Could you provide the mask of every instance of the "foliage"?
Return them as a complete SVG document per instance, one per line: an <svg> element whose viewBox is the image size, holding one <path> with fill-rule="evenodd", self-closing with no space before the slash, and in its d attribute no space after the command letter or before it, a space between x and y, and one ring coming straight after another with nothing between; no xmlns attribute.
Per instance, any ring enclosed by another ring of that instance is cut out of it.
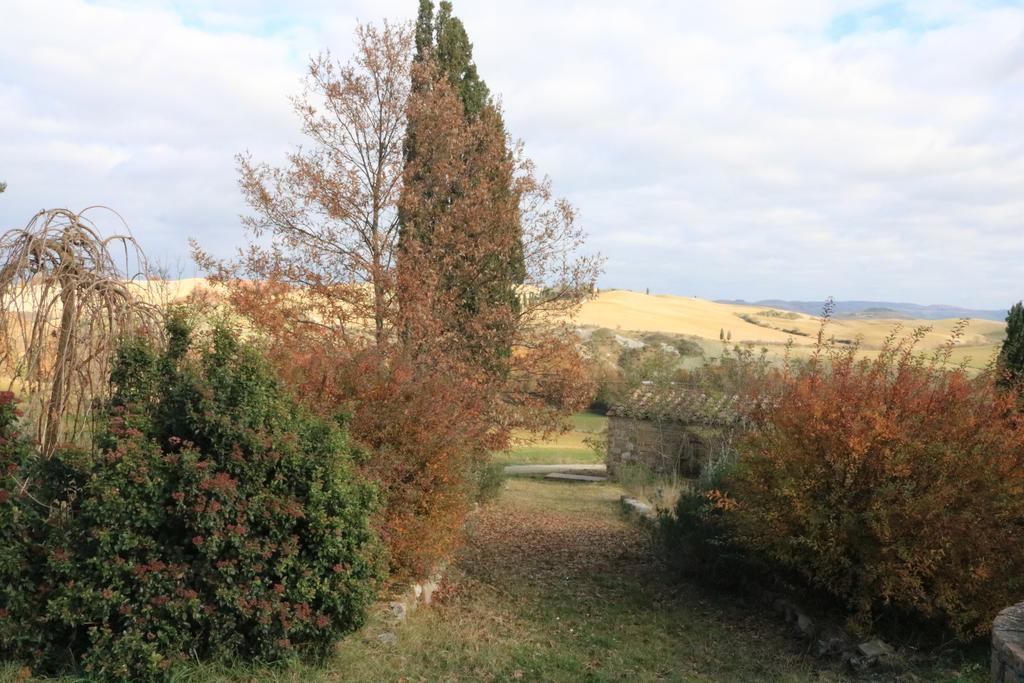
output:
<svg viewBox="0 0 1024 683"><path fill-rule="evenodd" d="M402 223L398 297L403 306L413 304L445 319L445 325L463 337L478 364L493 372L505 369L514 341L515 317L522 311L522 286L527 278L525 238L521 205L526 186L516 178L517 160L507 136L501 110L493 100L472 59L472 46L461 21L452 14L452 3L443 0L435 17L431 1L425 0L420 4L409 116L401 216ZM427 270L437 276L437 287L449 293L450 302L416 301L420 289L406 282ZM464 249L452 254L452 230Z"/></svg>
<svg viewBox="0 0 1024 683"><path fill-rule="evenodd" d="M727 480L727 495L716 493L734 540L754 555L793 573L843 602L852 612L852 625L864 631L879 617L905 615L945 627L964 639L985 633L995 613L1024 594L1024 555L1019 544L1024 505L1024 420L1015 409L1015 398L1000 389L989 373L977 378L945 365L957 338L927 361L914 349L924 330L901 339L895 331L874 360L857 360L856 349L837 350L820 335L817 351L808 364L787 368L751 413L757 427L742 447L741 465Z"/></svg>
<svg viewBox="0 0 1024 683"><path fill-rule="evenodd" d="M38 212L23 229L8 230L0 238L0 369L10 382L8 388L24 395L31 418L31 438L39 444L44 456L49 456L60 442L88 443L91 428L90 413L94 402L104 398L110 362L119 337L159 325L157 309L143 298L135 277L145 278L146 259L128 231L104 238L87 216L62 209ZM124 251L124 262L117 260L117 251Z"/></svg>
<svg viewBox="0 0 1024 683"><path fill-rule="evenodd" d="M1024 303L1018 302L1010 308L1006 318L1006 335L999 354L999 366L1004 374L1001 380L1005 385L1016 385L1024 380Z"/></svg>
<svg viewBox="0 0 1024 683"><path fill-rule="evenodd" d="M433 57L450 83L459 93L467 119L478 118L485 108L492 105L489 91L484 81L480 78L472 56L472 46L462 22L452 14L452 3L444 0L440 4L436 19L433 15L433 3L428 0L421 0L416 25L416 61L423 61Z"/></svg>
<svg viewBox="0 0 1024 683"><path fill-rule="evenodd" d="M489 462L483 464L477 468L476 473L477 488L476 501L483 503L489 502L498 498L505 484L507 477L504 470L504 464L497 462Z"/></svg>
<svg viewBox="0 0 1024 683"><path fill-rule="evenodd" d="M660 387L670 386L676 378L680 363L680 355L677 351L668 349L659 344L627 349L623 351L618 360L618 364L622 371L622 382L628 391L645 383L649 383Z"/></svg>
<svg viewBox="0 0 1024 683"><path fill-rule="evenodd" d="M509 362L517 318L522 309L517 290L525 278L519 188L514 178L515 166L497 110L489 106L476 118L468 120L458 94L442 75L443 66L429 60L415 65L416 79L431 82L431 87L415 90L408 109L410 133L401 207L402 229L398 265L398 298L408 335L417 340L440 333L475 365L491 373L503 373Z"/></svg>
<svg viewBox="0 0 1024 683"><path fill-rule="evenodd" d="M491 452L507 449L514 429L558 432L565 413L580 407L591 390L567 321L590 290L599 268L599 259L577 257L583 238L571 206L553 196L549 180L538 178L520 146L511 144L494 106L469 119L460 92L432 57L413 63L410 41L441 40L430 31L384 30L359 29L357 58L330 71L319 60L310 65L314 87L296 104L304 130L319 126L311 148L291 158L291 168L279 172L242 161L242 184L254 214L248 224L255 240L266 229L274 240L269 248L254 244L235 263L217 263L195 249L200 261L224 287L231 305L259 335L279 375L310 409L330 417L343 408L350 416L351 435L371 452L361 468L378 482L386 505L379 519L395 579L430 574L433 563L452 553L476 492L475 473ZM401 83L385 91L388 103L364 111L362 89L348 87L355 82L390 82L402 75ZM350 223L377 210L389 232L367 242ZM342 181L348 177L372 177L375 168L387 179L385 194ZM389 163L377 168L348 165L344 154L386 155ZM377 129L402 122L406 139L387 136L387 145L378 144ZM512 281L545 296L510 300ZM402 239L393 238L400 218Z"/></svg>
<svg viewBox="0 0 1024 683"><path fill-rule="evenodd" d="M377 494L354 473L354 452L338 425L309 416L288 398L264 361L226 329L217 329L209 341L193 342L187 326L177 317L170 325L168 350L159 354L143 339L122 344L112 373L114 393L105 412L106 427L97 453L60 449L46 461L14 436L10 400L0 410L4 476L0 493L2 616L0 620L0 646L6 656L26 660L44 671L79 665L91 678L156 681L185 659L250 659L269 662L294 654L325 655L337 638L359 626L381 576L380 546L370 524Z"/></svg>
<svg viewBox="0 0 1024 683"><path fill-rule="evenodd" d="M746 322L754 325L762 327L771 328L772 326L768 323L764 321L760 320L754 316L750 314L744 313L736 313L735 315Z"/></svg>
<svg viewBox="0 0 1024 683"><path fill-rule="evenodd" d="M366 320L372 320L377 340L387 337L394 301L391 280L399 228L397 202L401 190L406 102L409 94L412 36L407 26L384 23L382 27L361 25L356 28L355 55L347 64L335 60L326 52L310 59L303 95L292 103L310 147L294 150L284 168L256 162L247 154L238 156L239 184L253 214L242 219L255 238L268 233L271 246L253 246L234 268L226 268L196 250L202 263L229 280L240 270L259 275L260 284L251 285L272 302L267 316L281 311L297 332L310 325L327 325L341 343L352 343L364 333ZM301 301L290 296L290 285L304 288Z"/></svg>
<svg viewBox="0 0 1024 683"><path fill-rule="evenodd" d="M644 345L625 349L613 331L601 328L593 331L586 340L585 347L588 355L587 368L595 384L595 394L591 405L602 410L607 410L623 401L638 388L645 384L653 384L660 387L667 387L684 377L681 368L684 356L703 356L703 349L692 340L684 337L659 333L646 333L642 335Z"/></svg>
<svg viewBox="0 0 1024 683"><path fill-rule="evenodd" d="M768 378L772 375L773 370L766 347L756 351L752 345L731 345L723 342L720 354L709 359L700 366L692 370L684 370L679 373L678 380L681 384L692 386L712 396L743 397L747 400L756 400L757 393L766 387Z"/></svg>
<svg viewBox="0 0 1024 683"><path fill-rule="evenodd" d="M381 515L380 531L389 548L393 580L421 578L430 574L451 552L461 538L463 523L476 495L473 469L486 460L494 444L483 416L488 398L487 388L462 382L454 370L448 372L445 357L438 357L433 368L419 368L398 349L369 349L339 368L331 385L339 397L350 397L352 432L371 452L362 469L380 485L386 506Z"/></svg>
<svg viewBox="0 0 1024 683"><path fill-rule="evenodd" d="M718 491L718 482L714 478L711 482L703 483L680 495L672 511L660 510L656 529L660 547L670 568L682 577L707 582L715 586L733 588L743 585L744 581L753 579L763 574L763 568L757 567L750 554L731 539L727 507Z"/></svg>
<svg viewBox="0 0 1024 683"><path fill-rule="evenodd" d="M660 332L644 332L640 333L640 337L647 345L660 345L663 347L673 349L682 357L699 357L704 355L704 350L696 340L696 338L689 338L685 336Z"/></svg>
<svg viewBox="0 0 1024 683"><path fill-rule="evenodd" d="M788 320L796 320L800 318L801 314L791 311L786 311L774 309L766 309L757 311L756 315L764 317L774 318Z"/></svg>
<svg viewBox="0 0 1024 683"><path fill-rule="evenodd" d="M621 393L622 373L617 361L623 350L614 332L606 328L600 328L591 331L585 339L583 346L588 374L595 388L595 392L591 402L591 408L603 413L610 409L617 401Z"/></svg>

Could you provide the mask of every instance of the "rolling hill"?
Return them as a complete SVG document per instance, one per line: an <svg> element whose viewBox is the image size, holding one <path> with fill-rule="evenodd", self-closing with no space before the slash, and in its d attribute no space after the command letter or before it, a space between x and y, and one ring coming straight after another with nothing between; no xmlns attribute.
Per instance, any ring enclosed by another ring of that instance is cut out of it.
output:
<svg viewBox="0 0 1024 683"><path fill-rule="evenodd" d="M580 328L605 328L618 332L627 343L636 339L629 334L657 332L695 338L711 351L718 347L720 334L727 334L732 342L765 346L778 354L791 339L798 353L813 346L820 324L818 315L762 304L738 304L671 295L651 295L625 290L606 290L585 303L573 323ZM877 349L897 324L908 331L925 326L929 328L918 348L932 350L945 344L957 322L956 317L944 319L909 318L908 304L876 304L857 311L847 308L848 316L832 320L827 334L843 343L859 340L866 352ZM981 367L994 355L1004 336L1004 323L986 319L971 319L966 333L958 342L953 357L955 362L970 357L972 367ZM166 301L181 300L198 287L207 287L206 281L200 278L174 281L157 281L139 284L150 297ZM935 315L939 307L920 307ZM805 301L807 308L817 304Z"/></svg>
<svg viewBox="0 0 1024 683"><path fill-rule="evenodd" d="M608 328L628 337L630 332L658 332L689 336L717 343L723 331L735 342L767 346L771 352L780 352L790 339L798 352L813 346L820 326L819 316L756 304L736 304L669 295L653 295L621 290L601 291L583 306L575 321L578 326L586 328ZM928 327L918 348L929 352L946 344L958 319L909 319L903 311L893 310L891 318L869 315L833 319L826 333L841 343L861 342L861 348L868 353L879 348L897 325L907 332L919 327ZM1004 324L986 319L971 319L964 335L958 340L953 356L954 363L969 357L971 367L981 368L993 357L1004 334ZM874 311L874 315L884 315L883 311Z"/></svg>
<svg viewBox="0 0 1024 683"><path fill-rule="evenodd" d="M835 301L835 316L841 318L870 318L934 320L968 318L1004 322L1006 315L1006 310L993 310L971 309L939 304L925 305L897 302L847 301ZM718 303L766 307L812 315L820 315L825 305L825 301L793 301L773 299L766 299L750 303L743 300L719 300Z"/></svg>

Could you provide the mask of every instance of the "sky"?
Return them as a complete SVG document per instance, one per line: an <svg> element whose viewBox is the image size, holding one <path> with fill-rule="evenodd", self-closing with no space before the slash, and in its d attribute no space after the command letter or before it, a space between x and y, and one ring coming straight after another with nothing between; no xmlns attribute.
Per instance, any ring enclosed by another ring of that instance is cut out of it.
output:
<svg viewBox="0 0 1024 683"><path fill-rule="evenodd" d="M455 12L468 27L480 73L501 98L508 129L579 211L590 249L608 258L600 286L709 298L868 299L1002 309L1024 296L1024 1L719 0L707 2L512 0L455 0ZM226 257L247 239L238 217L247 211L238 189L234 155L248 150L258 160L276 163L303 141L288 97L299 93L308 57L326 48L343 60L350 54L355 23L413 19L417 0L165 1L2 0L0 4L0 177L9 187L0 197L0 228L22 227L41 208L105 205L117 209L151 258L179 277L195 275L186 240L194 237L207 250ZM115 219L97 216L101 230L120 228Z"/></svg>

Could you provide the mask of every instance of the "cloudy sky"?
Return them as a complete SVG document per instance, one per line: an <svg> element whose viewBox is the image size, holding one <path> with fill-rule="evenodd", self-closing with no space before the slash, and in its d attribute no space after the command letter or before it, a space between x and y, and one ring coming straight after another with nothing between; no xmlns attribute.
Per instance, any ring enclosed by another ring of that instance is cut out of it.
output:
<svg viewBox="0 0 1024 683"><path fill-rule="evenodd" d="M880 299L1002 308L1024 296L1024 0L917 0L886 2L851 0L582 1L542 0L455 0L470 34L481 73L503 100L509 129L579 210L593 249L609 257L602 285L715 298ZM0 197L0 228L20 226L41 207L109 205L121 212L150 255L181 275L193 275L185 242L190 236L225 256L244 238L233 156L244 150L273 163L301 139L289 104L309 55L328 47L339 57L349 53L354 22L412 18L417 0L183 1L2 0L0 4L0 178L10 186Z"/></svg>

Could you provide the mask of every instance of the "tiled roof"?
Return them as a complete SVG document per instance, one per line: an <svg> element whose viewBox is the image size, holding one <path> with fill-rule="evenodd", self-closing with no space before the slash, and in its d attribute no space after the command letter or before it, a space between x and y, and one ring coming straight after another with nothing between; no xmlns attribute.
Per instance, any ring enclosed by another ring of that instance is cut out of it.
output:
<svg viewBox="0 0 1024 683"><path fill-rule="evenodd" d="M738 398L734 396L711 396L695 389L681 386L659 387L652 386L639 387L625 400L613 406L608 414L613 416L655 421L667 421L695 425L724 425L733 424L742 419Z"/></svg>

